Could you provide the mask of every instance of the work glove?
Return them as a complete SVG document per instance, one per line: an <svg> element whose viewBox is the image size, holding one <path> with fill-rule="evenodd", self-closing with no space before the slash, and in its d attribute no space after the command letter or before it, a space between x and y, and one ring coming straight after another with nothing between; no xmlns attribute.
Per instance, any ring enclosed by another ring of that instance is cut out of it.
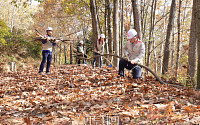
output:
<svg viewBox="0 0 200 125"><path fill-rule="evenodd" d="M128 52L125 52L125 54L128 58L130 56Z"/></svg>

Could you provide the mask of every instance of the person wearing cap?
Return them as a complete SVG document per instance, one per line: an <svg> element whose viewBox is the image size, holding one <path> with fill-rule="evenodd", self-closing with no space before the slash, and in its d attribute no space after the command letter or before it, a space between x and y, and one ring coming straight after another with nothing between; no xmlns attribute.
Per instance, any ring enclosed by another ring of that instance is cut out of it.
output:
<svg viewBox="0 0 200 125"><path fill-rule="evenodd" d="M80 59L81 61L80 57L88 58L87 57L87 56L84 52L83 41L79 41L79 45L77 47L77 52L78 62L78 66L80 66ZM83 60L83 63L86 64L86 60Z"/></svg>
<svg viewBox="0 0 200 125"><path fill-rule="evenodd" d="M141 78L142 70L142 68L136 64L143 64L143 59L145 55L145 47L144 43L139 40L137 36L137 32L133 29L130 29L127 33L127 41L124 47L123 46L123 51L124 53L127 57L129 61L126 61L122 59L119 62L119 75L124 77L124 68L129 69L127 70L132 70L132 77L135 79Z"/></svg>
<svg viewBox="0 0 200 125"><path fill-rule="evenodd" d="M58 44L59 40L56 40L52 41L53 37L52 38L53 29L52 27L48 27L46 30L46 34L47 33L44 37L46 39L42 40L42 61L40 65L39 72L39 74L42 73L46 62L47 62L46 69L46 73L49 74L50 74L50 66L52 58L52 46L55 46L57 42Z"/></svg>
<svg viewBox="0 0 200 125"><path fill-rule="evenodd" d="M100 55L103 54L104 48L104 43L105 45L104 41L105 35L103 34L101 34L99 40L98 38L95 44L94 51L94 56ZM94 58L92 66L94 68L95 67L95 63L97 58ZM102 68L102 62L103 64L102 60L102 57L100 57L100 68Z"/></svg>

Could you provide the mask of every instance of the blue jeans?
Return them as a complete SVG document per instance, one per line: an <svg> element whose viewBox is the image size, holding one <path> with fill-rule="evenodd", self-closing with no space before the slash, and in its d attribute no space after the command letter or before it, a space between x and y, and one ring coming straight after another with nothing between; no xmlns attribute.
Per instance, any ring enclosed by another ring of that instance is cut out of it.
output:
<svg viewBox="0 0 200 125"><path fill-rule="evenodd" d="M42 73L46 62L47 59L46 73L49 72L51 62L52 56L52 52L47 50L43 50L42 53L42 60L39 70L39 74L41 71Z"/></svg>
<svg viewBox="0 0 200 125"><path fill-rule="evenodd" d="M124 76L124 68L129 69L127 70L132 70L132 75L134 79L141 78L142 72L142 68L139 66L135 64L134 65L131 63L127 61L121 59L119 62L119 74L120 76Z"/></svg>
<svg viewBox="0 0 200 125"><path fill-rule="evenodd" d="M100 68L102 68L102 62L103 64L102 60L102 56L98 57L100 58ZM94 68L95 67L95 63L97 58L94 58L92 67ZM94 52L94 56L101 55L98 53Z"/></svg>

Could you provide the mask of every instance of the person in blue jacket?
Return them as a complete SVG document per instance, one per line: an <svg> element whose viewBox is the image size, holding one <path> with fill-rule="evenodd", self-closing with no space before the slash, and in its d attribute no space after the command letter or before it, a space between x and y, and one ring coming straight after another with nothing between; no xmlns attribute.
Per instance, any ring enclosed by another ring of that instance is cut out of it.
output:
<svg viewBox="0 0 200 125"><path fill-rule="evenodd" d="M47 34L43 37L46 39L42 40L42 61L40 65L39 72L39 74L42 73L46 62L47 60L46 70L46 74L50 74L50 66L52 58L52 46L55 46L57 42L58 44L59 40L56 40L52 41L52 37L53 29L52 27L48 27L46 30Z"/></svg>

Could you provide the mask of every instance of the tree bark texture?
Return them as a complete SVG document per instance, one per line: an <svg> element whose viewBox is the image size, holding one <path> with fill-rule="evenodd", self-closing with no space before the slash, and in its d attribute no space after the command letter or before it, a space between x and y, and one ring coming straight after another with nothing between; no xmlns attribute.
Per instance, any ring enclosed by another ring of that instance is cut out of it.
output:
<svg viewBox="0 0 200 125"><path fill-rule="evenodd" d="M134 27L138 34L139 39L142 40L142 36L141 23L140 7L138 4L138 0L132 0L133 15L134 19Z"/></svg>
<svg viewBox="0 0 200 125"><path fill-rule="evenodd" d="M120 51L120 56L124 55L123 54L122 49L124 41L124 2L126 1L122 0L121 3L122 1L121 15L121 40L120 45L121 43L120 48L121 46Z"/></svg>
<svg viewBox="0 0 200 125"><path fill-rule="evenodd" d="M196 18L195 11L195 6L193 5L196 5L196 0L193 0L193 4L192 17L190 29L190 38L189 45L188 60L187 72L188 78L188 82L193 84L195 83L194 79L195 81L195 76L197 63L196 58L197 60L197 43L196 28L195 22Z"/></svg>
<svg viewBox="0 0 200 125"><path fill-rule="evenodd" d="M166 74L167 71L168 73L168 68L170 53L170 42L171 38L172 30L174 23L173 23L174 21L176 9L176 0L172 0L169 19L167 30L167 34L164 48L164 52L163 63L162 75Z"/></svg>
<svg viewBox="0 0 200 125"><path fill-rule="evenodd" d="M151 13L151 20L150 27L149 36L148 49L147 60L147 64L145 65L149 66L150 62L151 56L152 45L154 40L152 39L154 39L153 36L154 27L155 19L155 13L157 0L153 0L152 2Z"/></svg>
<svg viewBox="0 0 200 125"><path fill-rule="evenodd" d="M113 38L114 50L116 55L119 55L119 25L118 12L119 4L119 0L114 0L114 4L113 17ZM117 68L119 61L119 59L114 57L114 64Z"/></svg>
<svg viewBox="0 0 200 125"><path fill-rule="evenodd" d="M179 0L179 4L178 17L177 23L178 25L178 36L177 51L176 66L175 71L175 75L176 79L178 76L178 72L180 59L181 44L181 37L180 33L181 29L181 21L180 20L181 16L180 18L181 14L181 8L182 0Z"/></svg>
<svg viewBox="0 0 200 125"><path fill-rule="evenodd" d="M93 34L92 35L93 46L94 48L94 44L98 38L98 31L97 16L96 11L95 0L90 0L90 9L92 20L92 30Z"/></svg>
<svg viewBox="0 0 200 125"><path fill-rule="evenodd" d="M197 41L198 55L198 59L197 74L197 89L200 89L200 1L199 0L195 0L196 2L196 4L194 4L195 10L196 8L195 15L196 17L197 15L196 22L196 26L197 30L196 28L197 31L196 34L197 32L196 37L197 35Z"/></svg>

